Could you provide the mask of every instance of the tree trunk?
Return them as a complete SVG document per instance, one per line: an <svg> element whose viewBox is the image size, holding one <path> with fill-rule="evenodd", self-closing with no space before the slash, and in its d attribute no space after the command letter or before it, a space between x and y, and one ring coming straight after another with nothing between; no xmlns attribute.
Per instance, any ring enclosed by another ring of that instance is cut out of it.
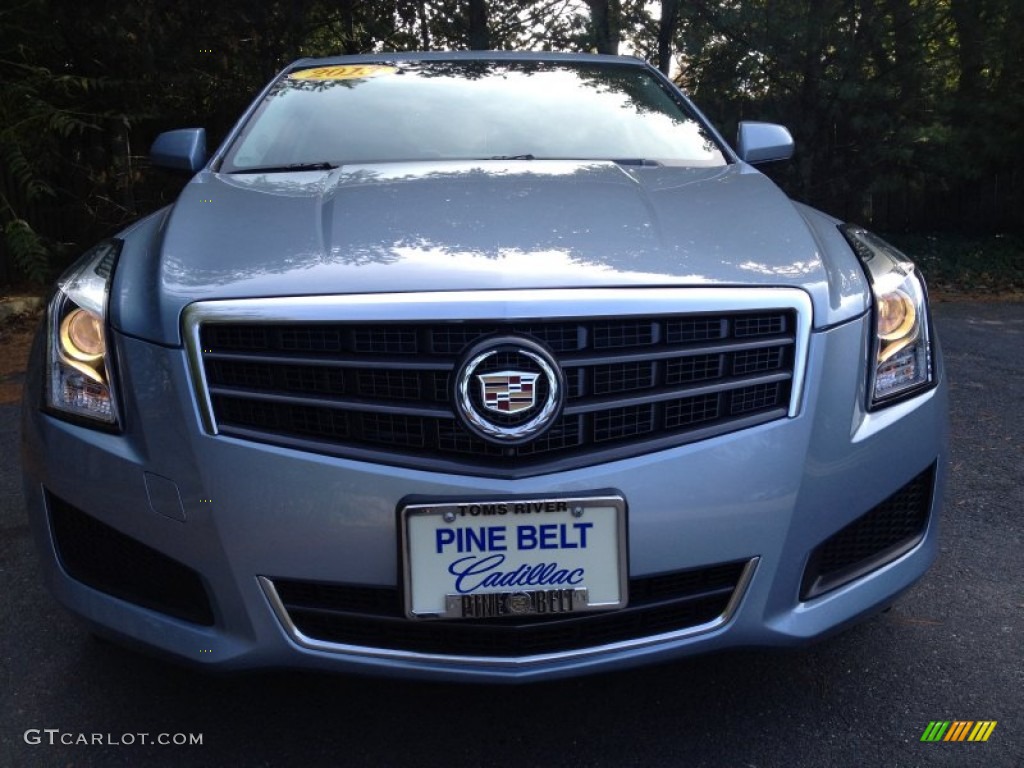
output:
<svg viewBox="0 0 1024 768"><path fill-rule="evenodd" d="M824 26L827 22L827 0L812 0L808 4L801 37L804 46L800 88L798 98L800 116L797 121L799 137L804 141L805 151L798 156L796 165L801 195L812 198L812 191L817 181L818 161L827 158L830 150L829 143L822 134L829 132L829 116L821 114L823 101L821 92L824 70Z"/></svg>
<svg viewBox="0 0 1024 768"><path fill-rule="evenodd" d="M488 12L486 0L469 0L468 7L468 42L471 50L490 50L491 44L488 23Z"/></svg>
<svg viewBox="0 0 1024 768"><path fill-rule="evenodd" d="M618 55L621 36L621 0L586 0L591 12L591 24L594 43L598 53Z"/></svg>
<svg viewBox="0 0 1024 768"><path fill-rule="evenodd" d="M341 21L344 31L343 46L343 53L348 55L359 53L360 49L357 38L356 29L356 9L354 0L344 0L340 4Z"/></svg>
<svg viewBox="0 0 1024 768"><path fill-rule="evenodd" d="M420 31L421 45L423 51L427 51L431 50L431 40L429 24L429 19L426 7L427 3L426 0L421 0L418 4L418 10Z"/></svg>
<svg viewBox="0 0 1024 768"><path fill-rule="evenodd" d="M979 97L983 91L982 77L984 66L984 28L982 20L982 0L951 0L950 10L957 31L960 71L958 90L962 104L967 104Z"/></svg>
<svg viewBox="0 0 1024 768"><path fill-rule="evenodd" d="M666 76L670 75L672 43L675 33L678 21L679 0L662 0L658 34L658 67Z"/></svg>

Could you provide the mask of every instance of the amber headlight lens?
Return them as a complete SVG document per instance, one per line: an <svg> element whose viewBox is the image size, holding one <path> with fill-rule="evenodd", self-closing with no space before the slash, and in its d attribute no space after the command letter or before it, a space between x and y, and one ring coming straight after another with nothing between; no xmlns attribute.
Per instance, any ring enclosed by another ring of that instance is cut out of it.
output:
<svg viewBox="0 0 1024 768"><path fill-rule="evenodd" d="M112 361L107 341L106 310L109 285L120 246L119 241L107 241L90 250L62 276L49 307L48 328L47 405L57 414L68 414L107 426L114 426L118 423L112 382Z"/></svg>
<svg viewBox="0 0 1024 768"><path fill-rule="evenodd" d="M904 292L897 290L877 298L878 335L881 339L888 340L898 339L906 335L913 327L916 321L917 313L912 299Z"/></svg>
<svg viewBox="0 0 1024 768"><path fill-rule="evenodd" d="M862 262L872 285L876 331L872 349L871 406L881 406L932 386L931 348L925 287L913 263L899 251L880 238L858 227L844 225L840 229Z"/></svg>
<svg viewBox="0 0 1024 768"><path fill-rule="evenodd" d="M73 359L85 362L94 362L102 357L105 351L105 343L103 335L102 318L94 313L76 307L65 317L61 325L60 336L62 352Z"/></svg>

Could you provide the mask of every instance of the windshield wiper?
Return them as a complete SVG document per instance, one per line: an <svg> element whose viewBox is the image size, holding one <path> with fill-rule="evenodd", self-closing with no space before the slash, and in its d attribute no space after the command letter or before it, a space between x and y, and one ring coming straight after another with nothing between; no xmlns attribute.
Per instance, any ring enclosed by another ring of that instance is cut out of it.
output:
<svg viewBox="0 0 1024 768"><path fill-rule="evenodd" d="M327 162L313 162L309 163L297 163L275 166L256 167L235 169L230 173L266 173L289 172L316 171L322 171L333 170L339 167L339 164Z"/></svg>
<svg viewBox="0 0 1024 768"><path fill-rule="evenodd" d="M616 158L611 161L619 165L655 167L663 165L659 161L644 158Z"/></svg>
<svg viewBox="0 0 1024 768"><path fill-rule="evenodd" d="M562 160L578 162L599 161L609 161L619 165L636 166L646 166L655 167L660 166L663 164L655 160L644 158L612 158L608 160L601 158L583 158L559 157L557 158L546 158L553 160ZM539 158L532 154L522 154L520 155L498 155L485 158L489 160L535 160Z"/></svg>

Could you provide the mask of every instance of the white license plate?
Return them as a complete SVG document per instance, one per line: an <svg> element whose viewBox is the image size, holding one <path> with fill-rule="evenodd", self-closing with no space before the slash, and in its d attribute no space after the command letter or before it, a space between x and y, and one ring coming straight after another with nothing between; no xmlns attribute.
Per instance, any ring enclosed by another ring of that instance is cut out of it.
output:
<svg viewBox="0 0 1024 768"><path fill-rule="evenodd" d="M626 512L623 498L615 496L558 499L528 499L407 505L401 509L405 604L406 616L417 619L495 618L509 616L563 614L620 608L627 604Z"/></svg>

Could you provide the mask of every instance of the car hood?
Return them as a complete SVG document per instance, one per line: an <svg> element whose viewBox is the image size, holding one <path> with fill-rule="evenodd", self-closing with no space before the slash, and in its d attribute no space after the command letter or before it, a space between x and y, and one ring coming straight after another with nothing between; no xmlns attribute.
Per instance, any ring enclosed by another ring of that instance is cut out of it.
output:
<svg viewBox="0 0 1024 768"><path fill-rule="evenodd" d="M632 166L610 162L486 161L345 166L333 171L236 174L199 173L185 188L174 206L134 232L128 231L113 290L111 315L116 328L164 343L179 343L181 310L191 302L211 299L365 293L631 286L797 286L811 294L817 326L864 310L864 279L848 248L829 247L827 229L816 212L793 205L770 180L743 163L709 169Z"/></svg>

